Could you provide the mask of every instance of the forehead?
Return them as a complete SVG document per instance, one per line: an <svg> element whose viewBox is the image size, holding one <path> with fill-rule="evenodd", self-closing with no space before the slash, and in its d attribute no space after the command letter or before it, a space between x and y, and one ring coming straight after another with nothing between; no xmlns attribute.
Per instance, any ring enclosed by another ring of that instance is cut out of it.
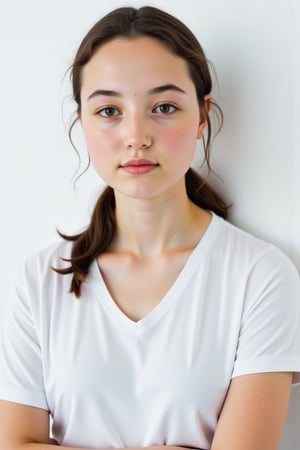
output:
<svg viewBox="0 0 300 450"><path fill-rule="evenodd" d="M98 49L87 64L84 66L82 74L82 90L94 88L98 83L122 85L131 84L151 84L156 82L163 83L176 83L181 82L192 83L189 73L187 61L175 54L164 44L154 38L142 36L131 38L119 37L105 44Z"/></svg>

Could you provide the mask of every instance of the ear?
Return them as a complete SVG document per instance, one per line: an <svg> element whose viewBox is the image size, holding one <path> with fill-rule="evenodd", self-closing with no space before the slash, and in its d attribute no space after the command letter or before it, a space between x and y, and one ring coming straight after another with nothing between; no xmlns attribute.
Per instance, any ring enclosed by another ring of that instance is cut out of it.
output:
<svg viewBox="0 0 300 450"><path fill-rule="evenodd" d="M206 95L204 98L204 107L201 108L200 113L200 121L198 129L197 138L197 139L201 139L203 135L203 132L207 124L207 118L209 111L210 113L211 105L211 97L210 95Z"/></svg>

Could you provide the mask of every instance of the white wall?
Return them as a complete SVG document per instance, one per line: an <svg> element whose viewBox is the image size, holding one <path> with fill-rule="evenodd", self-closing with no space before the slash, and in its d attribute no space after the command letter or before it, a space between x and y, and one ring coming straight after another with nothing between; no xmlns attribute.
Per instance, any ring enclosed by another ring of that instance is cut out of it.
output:
<svg viewBox="0 0 300 450"><path fill-rule="evenodd" d="M214 168L223 178L223 183L212 177L212 182L221 187L233 205L231 219L240 226L278 245L290 256L300 269L300 180L298 173L300 162L299 142L300 66L299 4L292 0L209 0L153 0L150 4L169 10L189 25L197 35L218 73L219 85L215 95L223 108L225 119L223 131L216 141ZM122 6L128 3L135 6L144 5L143 1L75 0L0 0L0 145L1 159L0 170L1 226L0 241L1 255L0 278L2 289L1 306L5 305L5 295L13 269L28 255L56 239L55 227L70 233L86 223L97 192L101 185L92 172L78 183L78 198L69 184L77 164L64 127L70 112L70 102L62 100L69 93L64 74L83 35L98 18L113 7ZM300 388L293 388L291 406L281 450L297 450L300 446ZM66 114L63 120L62 108Z"/></svg>

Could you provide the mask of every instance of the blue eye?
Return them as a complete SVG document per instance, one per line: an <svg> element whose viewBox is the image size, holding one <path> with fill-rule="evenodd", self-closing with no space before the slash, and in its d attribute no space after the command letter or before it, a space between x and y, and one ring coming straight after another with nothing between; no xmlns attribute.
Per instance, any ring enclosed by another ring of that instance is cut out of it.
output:
<svg viewBox="0 0 300 450"><path fill-rule="evenodd" d="M165 114L170 114L176 111L178 109L173 105L168 103L164 103L159 105L154 109L154 112Z"/></svg>
<svg viewBox="0 0 300 450"><path fill-rule="evenodd" d="M102 109L101 109L98 113L100 116L108 118L118 116L120 113L121 112L117 109L113 107L106 107Z"/></svg>

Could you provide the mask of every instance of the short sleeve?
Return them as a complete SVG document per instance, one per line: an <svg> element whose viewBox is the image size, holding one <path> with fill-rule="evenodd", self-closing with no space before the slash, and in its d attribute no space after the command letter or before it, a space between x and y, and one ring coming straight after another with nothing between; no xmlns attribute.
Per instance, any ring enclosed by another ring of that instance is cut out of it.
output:
<svg viewBox="0 0 300 450"><path fill-rule="evenodd" d="M300 383L300 281L296 268L282 252L272 247L253 263L247 282L245 301L234 368L232 377L253 373L266 372L293 372L293 384Z"/></svg>
<svg viewBox="0 0 300 450"><path fill-rule="evenodd" d="M47 403L44 391L42 359L41 352L33 310L33 305L29 297L29 289L25 282L25 268L19 272L17 284L10 291L2 327L0 341L0 399L37 407L48 409Z"/></svg>

